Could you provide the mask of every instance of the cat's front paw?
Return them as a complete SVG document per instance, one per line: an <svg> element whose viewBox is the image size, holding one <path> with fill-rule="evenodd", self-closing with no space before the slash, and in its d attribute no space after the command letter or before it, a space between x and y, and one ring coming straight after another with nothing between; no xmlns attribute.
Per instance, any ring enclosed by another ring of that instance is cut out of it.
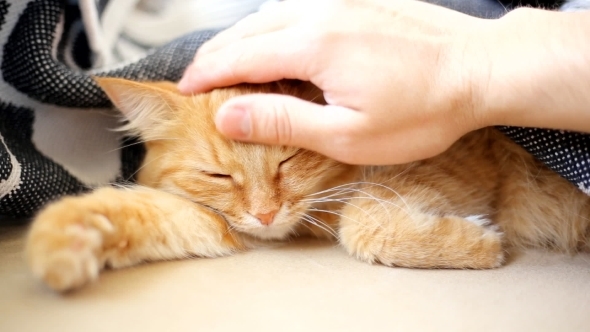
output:
<svg viewBox="0 0 590 332"><path fill-rule="evenodd" d="M441 217L425 215L416 215L410 220L397 220L396 224L391 223L370 229L365 228L362 223L343 222L340 231L340 241L350 254L363 261L391 266L418 268L488 269L500 267L505 259L505 253L503 247L503 234L498 227L494 225L488 220L480 216L474 216L465 218L451 216Z"/></svg>
<svg viewBox="0 0 590 332"><path fill-rule="evenodd" d="M79 198L68 198L50 206L40 213L33 223L27 240L26 249L27 260L34 275L52 288L59 291L66 291L78 288L97 278L100 270L104 264L100 258L104 240L104 235L113 232L113 226L106 216L79 204Z"/></svg>

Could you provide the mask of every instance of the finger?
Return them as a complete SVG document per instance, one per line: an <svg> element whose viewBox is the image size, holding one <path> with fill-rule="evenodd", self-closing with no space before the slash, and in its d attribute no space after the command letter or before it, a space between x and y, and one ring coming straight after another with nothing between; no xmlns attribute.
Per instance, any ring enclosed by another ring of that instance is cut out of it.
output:
<svg viewBox="0 0 590 332"><path fill-rule="evenodd" d="M199 55L210 53L237 41L238 40L283 29L298 19L298 12L288 7L294 7L283 2L279 2L267 9L249 15L231 27L223 31L201 46L198 51Z"/></svg>
<svg viewBox="0 0 590 332"><path fill-rule="evenodd" d="M344 151L342 147L349 145L347 141L350 133L354 133L359 124L363 121L361 113L342 107L320 105L289 96L269 94L254 94L234 98L224 104L217 113L215 121L218 129L221 133L233 139L272 145L289 145L316 151L336 159L351 159L347 155L351 151Z"/></svg>
<svg viewBox="0 0 590 332"><path fill-rule="evenodd" d="M214 52L197 56L192 64L188 67L178 85L178 89L183 93L203 92L218 87L234 85L242 82L255 83L262 83L274 81L286 78L308 81L310 80L306 73L309 52L305 50L305 42L298 41L299 37L289 29L287 29L240 40Z"/></svg>

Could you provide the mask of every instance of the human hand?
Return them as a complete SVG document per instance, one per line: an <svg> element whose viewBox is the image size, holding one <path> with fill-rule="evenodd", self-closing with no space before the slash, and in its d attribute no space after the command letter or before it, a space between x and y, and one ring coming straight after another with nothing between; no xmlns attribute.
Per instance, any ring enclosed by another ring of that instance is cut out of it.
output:
<svg viewBox="0 0 590 332"><path fill-rule="evenodd" d="M323 90L328 106L321 106L287 96L257 94L233 98L222 106L216 117L217 128L230 138L261 143L297 146L317 151L340 161L358 164L385 164L404 163L433 156L443 151L464 134L487 124L480 112L481 91L489 63L481 40L492 21L481 20L440 7L416 1L400 0L330 1L288 0L252 15L217 36L201 48L179 84L179 89L186 93L207 91L212 88L246 82L259 83L288 78L310 81Z"/></svg>

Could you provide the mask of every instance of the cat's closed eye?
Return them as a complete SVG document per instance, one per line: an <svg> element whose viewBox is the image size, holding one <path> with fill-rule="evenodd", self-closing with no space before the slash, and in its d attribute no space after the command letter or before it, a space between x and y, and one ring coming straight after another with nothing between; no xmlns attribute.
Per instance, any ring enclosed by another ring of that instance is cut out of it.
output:
<svg viewBox="0 0 590 332"><path fill-rule="evenodd" d="M207 173L207 175L214 178L231 179L232 177L232 176L228 174L214 173Z"/></svg>
<svg viewBox="0 0 590 332"><path fill-rule="evenodd" d="M220 179L226 179L230 180L233 179L231 175L230 174L220 173L212 171L200 170L202 174L207 175L208 177Z"/></svg>

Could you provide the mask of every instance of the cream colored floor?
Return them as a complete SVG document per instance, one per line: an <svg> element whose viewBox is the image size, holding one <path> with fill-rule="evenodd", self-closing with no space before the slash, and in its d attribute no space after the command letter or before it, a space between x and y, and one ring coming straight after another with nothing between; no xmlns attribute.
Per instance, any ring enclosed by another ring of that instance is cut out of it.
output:
<svg viewBox="0 0 590 332"><path fill-rule="evenodd" d="M0 331L257 331L590 331L590 255L569 256L532 252L515 256L505 268L489 271L412 270L368 265L355 260L333 245L314 241L305 241L219 259L199 259L151 264L103 274L98 282L74 294L63 296L53 293L31 278L22 260L24 228L0 228Z"/></svg>

